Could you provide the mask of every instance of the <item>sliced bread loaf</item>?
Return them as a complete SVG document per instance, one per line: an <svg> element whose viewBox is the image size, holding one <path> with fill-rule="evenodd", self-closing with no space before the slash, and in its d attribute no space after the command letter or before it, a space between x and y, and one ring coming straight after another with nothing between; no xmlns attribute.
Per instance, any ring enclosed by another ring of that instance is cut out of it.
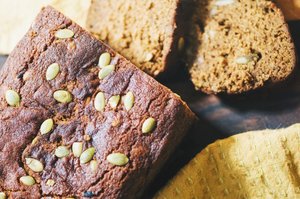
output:
<svg viewBox="0 0 300 199"><path fill-rule="evenodd" d="M255 89L263 86L269 83L274 83L287 78L294 69L296 60L294 46L287 25L281 12L271 1L261 0L206 0L204 1L198 1L197 10L193 20L194 24L194 31L191 37L193 45L190 50L190 54L193 54L193 63L190 72L192 80L196 88L208 93L239 93Z"/></svg>
<svg viewBox="0 0 300 199"><path fill-rule="evenodd" d="M180 37L182 31L176 27L182 27L178 19L181 18L177 15L180 4L180 0L163 0L159 1L153 0L144 1L122 0L93 0L91 5L87 22L87 28L100 39L106 42L124 56L129 59L143 70L152 76L156 76L169 69L174 69L174 65L178 65L178 43L180 48L182 47L183 41Z"/></svg>

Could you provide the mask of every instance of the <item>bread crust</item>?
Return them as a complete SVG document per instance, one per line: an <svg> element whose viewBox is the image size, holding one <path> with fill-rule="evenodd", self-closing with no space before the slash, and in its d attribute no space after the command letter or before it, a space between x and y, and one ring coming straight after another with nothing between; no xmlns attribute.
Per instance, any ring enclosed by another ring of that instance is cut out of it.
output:
<svg viewBox="0 0 300 199"><path fill-rule="evenodd" d="M0 73L0 139L0 191L12 198L70 197L82 198L86 197L101 198L138 198L156 174L193 123L195 116L183 101L168 89L140 70L127 60L109 47L95 38L69 19L49 6L41 11L30 29L8 58ZM89 163L84 164L71 153L63 158L59 158L54 155L56 150L59 146L65 146L70 150L74 142L83 142L83 151L93 146L96 152L93 157L98 163L97 171L93 173ZM100 55L107 51L111 56L111 64L115 65L115 70L102 79L97 78L100 67L97 66ZM129 110L125 109L124 102L120 100L114 109L108 100L117 95L123 98L128 92L132 92L134 96L134 106ZM107 157L110 153L124 153L130 159L125 166L116 166L108 162ZM11 107L7 105L4 95L9 88L15 91L20 95L21 102L19 107ZM39 173L33 171L25 162L28 157L38 159L43 165L43 171ZM72 97L72 101L65 103L59 103L53 95L58 90L68 91ZM58 63L60 70L54 80L46 80L46 73L48 66L54 63ZM106 104L101 112L97 111L94 106L96 94L103 91ZM147 117L153 117L156 122L154 129L148 134L142 133L142 127ZM41 135L40 128L42 123L49 118L53 118L54 124L49 133ZM20 183L20 176L29 175L35 179L36 184L32 186L26 186ZM55 36L58 30L67 29L75 34L71 38L59 39ZM47 185L48 180L54 180L54 185Z"/></svg>

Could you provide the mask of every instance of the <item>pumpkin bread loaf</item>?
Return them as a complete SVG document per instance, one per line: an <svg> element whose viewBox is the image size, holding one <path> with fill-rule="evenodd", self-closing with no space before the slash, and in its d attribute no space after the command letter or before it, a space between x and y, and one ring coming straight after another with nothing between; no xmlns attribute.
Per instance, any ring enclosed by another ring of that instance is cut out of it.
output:
<svg viewBox="0 0 300 199"><path fill-rule="evenodd" d="M194 115L187 106L178 96L146 74L141 71L123 57L85 31L69 19L49 6L42 10L29 30L10 55L0 73L0 198L64 198L68 197L81 198L134 198L139 197L167 159L174 148L180 141L194 121Z"/></svg>
<svg viewBox="0 0 300 199"><path fill-rule="evenodd" d="M182 49L184 42L182 35L184 23L180 14L181 4L181 0L151 0L143 1L121 0L92 0L87 22L87 29L114 48L114 49L137 65L142 70L153 76L157 76L167 71L174 71L178 64L180 49Z"/></svg>
<svg viewBox="0 0 300 199"><path fill-rule="evenodd" d="M271 83L279 82L287 78L291 74L294 69L296 60L294 46L288 28L281 11L271 1L261 0L206 0L204 1L197 1L197 7L193 21L194 24L191 39L193 44L188 53L192 58L193 65L190 69L191 78L196 88L207 93L239 93L255 89Z"/></svg>

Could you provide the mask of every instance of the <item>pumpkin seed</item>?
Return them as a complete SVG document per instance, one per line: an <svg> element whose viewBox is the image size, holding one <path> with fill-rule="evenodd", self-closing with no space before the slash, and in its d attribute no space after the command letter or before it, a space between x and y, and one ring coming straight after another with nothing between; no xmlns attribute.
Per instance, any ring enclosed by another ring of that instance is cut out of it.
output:
<svg viewBox="0 0 300 199"><path fill-rule="evenodd" d="M113 65L109 65L104 67L99 71L98 77L100 77L98 78L102 80L103 79L106 77L115 70L115 66Z"/></svg>
<svg viewBox="0 0 300 199"><path fill-rule="evenodd" d="M85 141L90 141L91 140L91 136L87 134L86 133L83 137Z"/></svg>
<svg viewBox="0 0 300 199"><path fill-rule="evenodd" d="M38 160L33 158L25 158L26 165L33 171L36 172L42 172L44 168L43 164Z"/></svg>
<svg viewBox="0 0 300 199"><path fill-rule="evenodd" d="M96 95L94 102L94 105L97 111L103 111L105 107L106 104L105 99L104 93L100 92Z"/></svg>
<svg viewBox="0 0 300 199"><path fill-rule="evenodd" d="M54 186L55 182L53 179L48 179L46 183L47 186Z"/></svg>
<svg viewBox="0 0 300 199"><path fill-rule="evenodd" d="M35 184L36 183L35 179L31 176L23 176L20 178L20 182L25 185L27 186L31 186Z"/></svg>
<svg viewBox="0 0 300 199"><path fill-rule="evenodd" d="M146 53L145 58L146 63L147 62L152 60L154 56L151 52L147 52L149 53Z"/></svg>
<svg viewBox="0 0 300 199"><path fill-rule="evenodd" d="M109 65L111 60L111 57L109 53L107 51L106 53L102 53L99 59L98 67L99 66L102 68Z"/></svg>
<svg viewBox="0 0 300 199"><path fill-rule="evenodd" d="M20 104L20 97L18 93L16 91L12 90L7 90L5 94L5 96L7 103L11 106L18 107Z"/></svg>
<svg viewBox="0 0 300 199"><path fill-rule="evenodd" d="M97 160L91 160L90 165L91 170L94 172L97 170L98 164Z"/></svg>
<svg viewBox="0 0 300 199"><path fill-rule="evenodd" d="M59 91L55 91L53 95L54 99L61 103L70 103L72 100L72 96L70 92L63 90L57 90Z"/></svg>
<svg viewBox="0 0 300 199"><path fill-rule="evenodd" d="M74 142L72 146L72 150L75 157L80 157L81 153L82 155L83 143L81 142Z"/></svg>
<svg viewBox="0 0 300 199"><path fill-rule="evenodd" d="M154 127L155 129L156 124L156 120L154 118L150 117L149 118L145 120L142 126L142 132L144 133L148 133L152 131L153 131Z"/></svg>
<svg viewBox="0 0 300 199"><path fill-rule="evenodd" d="M185 41L183 37L180 37L178 41L178 51L182 51L184 47L185 43Z"/></svg>
<svg viewBox="0 0 300 199"><path fill-rule="evenodd" d="M95 152L95 148L93 147L91 147L87 149L81 154L80 158L80 162L83 164L87 163L91 160L92 160L93 157Z"/></svg>
<svg viewBox="0 0 300 199"><path fill-rule="evenodd" d="M224 6L229 5L235 3L235 0L217 0L215 3L216 6Z"/></svg>
<svg viewBox="0 0 300 199"><path fill-rule="evenodd" d="M0 199L6 199L6 194L4 192L0 192Z"/></svg>
<svg viewBox="0 0 300 199"><path fill-rule="evenodd" d="M252 59L248 56L239 56L241 57L237 57L235 60L236 63L239 64L246 64L250 62L251 60Z"/></svg>
<svg viewBox="0 0 300 199"><path fill-rule="evenodd" d="M58 158L62 158L68 156L70 153L69 149L65 146L59 146L57 149L56 147L55 154Z"/></svg>
<svg viewBox="0 0 300 199"><path fill-rule="evenodd" d="M107 156L107 161L112 164L114 165L121 166L125 165L127 164L129 160L127 156L125 154L121 153L113 153Z"/></svg>
<svg viewBox="0 0 300 199"><path fill-rule="evenodd" d="M55 78L58 74L60 70L60 68L58 64L56 63L51 64L47 69L46 74L46 80L50 81L51 80L55 79Z"/></svg>
<svg viewBox="0 0 300 199"><path fill-rule="evenodd" d="M54 122L52 118L48 118L50 119L45 120L42 124L40 128L41 134L43 135L48 133L53 129L54 123Z"/></svg>
<svg viewBox="0 0 300 199"><path fill-rule="evenodd" d="M65 39L70 38L74 36L74 32L72 30L68 29L59 29L61 30L57 30L55 33L55 37L61 39Z"/></svg>
<svg viewBox="0 0 300 199"><path fill-rule="evenodd" d="M128 111L133 107L135 98L134 97L133 93L132 92L128 92L124 97L124 105L126 110Z"/></svg>
<svg viewBox="0 0 300 199"><path fill-rule="evenodd" d="M39 138L37 137L36 137L32 140L31 144L34 145L36 144Z"/></svg>
<svg viewBox="0 0 300 199"><path fill-rule="evenodd" d="M120 95L115 95L117 96L113 96L109 99L109 103L111 107L111 108L115 109L119 103L120 99Z"/></svg>

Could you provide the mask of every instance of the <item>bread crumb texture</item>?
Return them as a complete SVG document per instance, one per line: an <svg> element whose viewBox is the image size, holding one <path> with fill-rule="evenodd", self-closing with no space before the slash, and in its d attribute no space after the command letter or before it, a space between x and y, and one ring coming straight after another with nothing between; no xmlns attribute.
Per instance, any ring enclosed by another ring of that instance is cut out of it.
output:
<svg viewBox="0 0 300 199"><path fill-rule="evenodd" d="M200 153L178 173L176 177L171 180L155 197L157 199L179 199L183 198L198 199L215 199L220 198L227 199L270 198L274 199L293 198L300 198L300 124L296 124L287 128L283 129L255 131L237 135L226 139L217 141L207 147Z"/></svg>
<svg viewBox="0 0 300 199"><path fill-rule="evenodd" d="M151 75L156 76L165 70L167 66L166 59L169 53L171 53L171 47L173 43L173 35L176 28L175 17L178 4L178 0L163 0L159 1L153 0L142 1L122 0L93 0L91 5L87 22L87 28L101 40L106 42L116 50L144 71Z"/></svg>
<svg viewBox="0 0 300 199"><path fill-rule="evenodd" d="M198 2L198 6L194 20L194 25L191 38L194 44L189 51L190 54L194 54L192 67L190 69L191 78L196 88L208 93L240 93L258 88L268 83L274 83L287 78L294 69L296 60L294 46L287 25L281 12L271 1L261 0L207 0Z"/></svg>

